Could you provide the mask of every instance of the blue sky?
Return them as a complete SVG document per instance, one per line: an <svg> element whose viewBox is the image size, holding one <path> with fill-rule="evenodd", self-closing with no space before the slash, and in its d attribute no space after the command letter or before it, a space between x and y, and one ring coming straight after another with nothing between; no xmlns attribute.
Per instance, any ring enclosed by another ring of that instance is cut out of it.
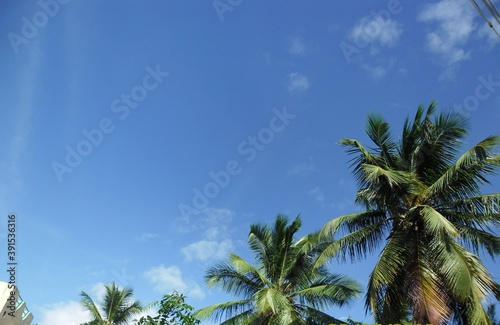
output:
<svg viewBox="0 0 500 325"><path fill-rule="evenodd" d="M6 237L8 213L17 215L17 283L38 325L79 324L87 319L78 302L81 289L99 298L103 285L112 282L133 288L137 299L148 303L175 289L188 295L188 302L197 308L232 298L203 285L204 271L232 251L251 259L245 242L251 222L272 222L278 213L303 216L302 234L319 229L328 219L357 210L353 203L356 185L349 172L348 157L337 143L343 136L367 141L363 131L367 113L380 112L399 134L405 116L413 115L417 106L435 99L442 110L454 110L471 118L469 145L489 135L499 134L500 92L499 39L467 0L414 1L400 0L362 2L306 1L109 1L45 0L0 3L1 19L0 132L0 205L5 224L0 233L3 242ZM331 268L365 283L375 257L353 265L332 262ZM338 317L350 316L366 321L362 297L348 307L328 311ZM485 192L500 192L500 178L496 176ZM486 258L485 262L498 281L499 266Z"/></svg>

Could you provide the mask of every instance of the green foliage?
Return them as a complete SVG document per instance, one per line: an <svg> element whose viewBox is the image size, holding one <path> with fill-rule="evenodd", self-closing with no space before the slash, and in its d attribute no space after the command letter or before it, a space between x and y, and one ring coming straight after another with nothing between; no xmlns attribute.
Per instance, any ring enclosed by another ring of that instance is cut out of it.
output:
<svg viewBox="0 0 500 325"><path fill-rule="evenodd" d="M132 317L143 310L140 302L132 300L133 292L130 288L121 289L113 283L110 285L105 285L105 293L100 309L95 303L89 295L83 291L81 293L81 303L84 308L90 312L92 319L87 325L118 325L127 324Z"/></svg>
<svg viewBox="0 0 500 325"><path fill-rule="evenodd" d="M184 325L196 325L200 323L200 321L194 317L192 313L194 309L191 305L185 303L185 296L174 291L172 294L165 295L161 301L153 304L159 306L158 315L154 317L149 316L141 317L137 324L140 325L165 325L169 324Z"/></svg>
<svg viewBox="0 0 500 325"><path fill-rule="evenodd" d="M194 314L201 319L211 318L225 325L238 324L318 324L345 323L321 311L321 309L344 305L359 295L360 287L357 282L342 275L330 273L324 266L314 267L313 262L321 247L313 240L314 236L309 235L296 240L295 236L302 224L299 216L290 224L285 216L279 215L276 219L273 229L266 225L256 224L251 225L248 241L251 250L255 256L255 265L251 264L236 254L230 254L228 260L207 270L205 280L209 287L217 287L242 299L217 304L199 310Z"/></svg>
<svg viewBox="0 0 500 325"><path fill-rule="evenodd" d="M500 255L500 239L491 228L500 226L500 193L481 194L483 186L489 184L488 176L496 174L500 166L500 154L493 152L500 144L500 136L490 136L460 154L461 147L467 134L467 121L457 113L442 113L437 116L435 103L431 103L426 110L420 105L413 120L406 119L399 141L394 141L389 124L377 115L369 116L365 131L374 145L370 149L353 139L343 139L340 143L352 157L352 173L358 183L356 201L365 211L339 217L328 222L320 232L320 237L331 242L319 255L316 263L320 265L333 256L356 260L376 251L384 243L379 259L370 276L366 298L366 309L372 312L379 323L391 323L404 319L409 312L413 322L441 324L450 322L471 325L491 324L482 305L490 294L500 299L500 288L477 255L481 250L493 257Z"/></svg>

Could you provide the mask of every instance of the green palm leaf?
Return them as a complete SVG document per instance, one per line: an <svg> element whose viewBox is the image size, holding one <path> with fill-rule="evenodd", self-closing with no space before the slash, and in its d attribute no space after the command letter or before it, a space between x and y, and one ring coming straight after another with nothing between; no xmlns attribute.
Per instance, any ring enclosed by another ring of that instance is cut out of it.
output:
<svg viewBox="0 0 500 325"><path fill-rule="evenodd" d="M337 320L319 309L344 305L360 294L359 285L351 279L331 273L323 266L315 265L316 258L326 246L319 238L319 234L310 234L296 240L295 235L300 229L301 223L300 216L290 223L285 216L278 215L273 227L257 224L251 225L248 242L251 250L255 255L255 266L235 254L230 254L227 262L221 263L208 269L205 279L210 287L216 286L229 293L242 297L244 299L214 305L198 310L195 315L201 319L211 318L224 324L281 324L285 325L300 324L325 324L324 320Z"/></svg>
<svg viewBox="0 0 500 325"><path fill-rule="evenodd" d="M82 297L81 302L82 306L91 313L92 321L94 321L98 324L114 324L118 325L123 324L128 324L132 317L144 310L139 301L133 301L133 292L130 288L121 289L113 283L110 285L105 285L105 293L100 308L96 305L90 296L86 293L83 290L80 295Z"/></svg>
<svg viewBox="0 0 500 325"><path fill-rule="evenodd" d="M500 254L500 239L492 229L500 226L500 193L481 194L482 187L491 183L488 178L498 172L500 165L500 154L495 153L500 144L500 136L489 136L461 154L460 150L468 133L468 120L453 112L437 114L436 104L432 102L426 109L419 105L413 120L406 118L400 140L396 144L392 139L390 125L377 115L370 115L365 130L374 146L370 149L354 139L343 139L340 143L352 157L352 173L358 184L355 202L363 207L365 211L339 217L328 222L318 234L324 248L317 256L315 265L321 267L332 257L358 259L365 256L381 244L385 245L370 276L366 298L366 309L374 314L376 320L382 323L393 323L407 318L409 322L442 324L455 321L464 324L487 324L483 305L487 296L500 297L499 287L476 254L483 248L492 258Z"/></svg>

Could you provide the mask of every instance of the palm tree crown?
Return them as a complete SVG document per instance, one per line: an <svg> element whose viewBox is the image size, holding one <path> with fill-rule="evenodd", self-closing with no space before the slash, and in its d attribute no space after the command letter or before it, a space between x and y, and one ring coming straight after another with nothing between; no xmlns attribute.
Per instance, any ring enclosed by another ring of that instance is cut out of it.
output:
<svg viewBox="0 0 500 325"><path fill-rule="evenodd" d="M141 303L132 299L133 293L132 289L121 289L113 283L110 285L105 285L105 294L100 307L100 309L88 294L82 291L80 295L82 297L81 302L82 306L90 312L92 317L91 324L100 325L116 325L127 324L131 317L142 311Z"/></svg>
<svg viewBox="0 0 500 325"><path fill-rule="evenodd" d="M255 254L256 266L252 265L236 254L230 254L228 262L218 264L207 271L206 280L209 287L218 286L227 292L242 297L242 299L214 305L202 309L196 312L196 316L203 319L212 317L217 320L224 320L221 324L318 324L345 323L319 310L333 306L341 306L356 297L360 292L359 285L354 281L343 276L330 273L323 266L315 268L313 264L317 248L311 247L308 235L296 241L294 237L302 224L299 216L289 225L286 216L278 215L272 230L266 225L252 224L248 240L251 251Z"/></svg>
<svg viewBox="0 0 500 325"><path fill-rule="evenodd" d="M419 107L413 121L406 120L399 143L393 140L388 123L376 115L369 116L366 131L375 147L366 149L358 140L345 139L340 142L353 157L352 164L353 174L359 183L355 201L362 206L364 211L343 216L328 222L320 233L325 238L336 238L318 258L318 264L334 255L356 259L375 251L381 243L386 243L370 276L366 297L366 309L372 311L377 321L384 323L396 323L410 314L414 322L423 323L443 324L449 321L457 321L466 324L490 324L482 304L491 293L500 299L500 289L478 257L479 251L483 250L493 257L500 253L500 238L493 233L491 227L500 227L500 193L490 194L480 194L481 187L489 183L487 176L495 173L500 165L500 155L492 152L500 143L499 136L489 136L458 157L460 148L467 133L467 120L455 113L442 113L434 118L435 103L431 103L427 110Z"/></svg>

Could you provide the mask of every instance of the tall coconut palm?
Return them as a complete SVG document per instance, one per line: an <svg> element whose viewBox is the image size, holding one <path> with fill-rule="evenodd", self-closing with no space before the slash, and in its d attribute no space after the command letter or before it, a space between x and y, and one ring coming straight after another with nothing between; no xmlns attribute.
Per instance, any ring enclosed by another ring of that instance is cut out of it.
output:
<svg viewBox="0 0 500 325"><path fill-rule="evenodd" d="M294 238L302 223L298 216L290 225L286 216L278 215L273 228L258 224L251 225L248 241L251 250L255 255L256 264L252 265L236 254L230 254L228 261L212 267L207 271L205 279L209 287L217 286L227 292L241 297L241 299L213 305L197 311L194 315L202 319L212 318L224 324L320 324L345 323L320 310L334 306L342 306L360 294L359 284L344 276L330 273L324 266L314 268L313 263L317 248L311 247L308 235L297 240Z"/></svg>
<svg viewBox="0 0 500 325"><path fill-rule="evenodd" d="M460 148L468 134L467 120L454 112L435 114L436 106L434 101L426 110L420 105L413 120L406 119L400 141L393 140L389 124L377 115L369 115L366 131L374 146L366 149L358 140L344 139L340 142L353 157L351 168L359 184L355 202L361 205L363 211L339 217L328 222L320 232L323 238L335 238L317 259L320 265L328 258L335 255L355 260L375 251L385 244L369 279L366 297L366 311L372 311L377 321L383 323L397 322L409 313L413 321L420 323L444 324L448 321L470 325L491 324L482 305L491 293L500 299L500 288L477 255L482 250L493 257L500 253L500 239L490 228L500 226L500 193L481 194L482 186L489 183L487 176L495 173L500 165L500 155L493 152L500 143L500 137L491 135L460 155Z"/></svg>
<svg viewBox="0 0 500 325"><path fill-rule="evenodd" d="M132 297L134 292L130 289L121 289L113 283L110 285L105 285L105 294L103 299L99 308L92 299L86 292L82 291L80 295L82 306L91 313L92 319L90 323L96 325L116 325L127 324L132 317L143 310L139 301L134 301Z"/></svg>

